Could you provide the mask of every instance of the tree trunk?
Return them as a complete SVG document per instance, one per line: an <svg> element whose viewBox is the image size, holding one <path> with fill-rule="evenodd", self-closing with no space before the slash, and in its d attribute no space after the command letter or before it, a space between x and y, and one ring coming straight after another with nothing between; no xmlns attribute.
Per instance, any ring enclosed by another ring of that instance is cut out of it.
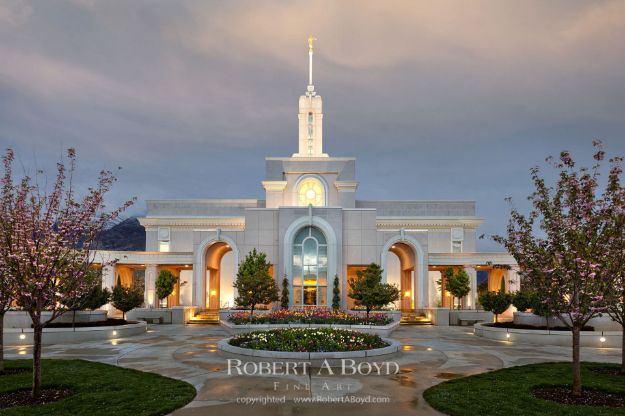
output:
<svg viewBox="0 0 625 416"><path fill-rule="evenodd" d="M580 333L581 329L579 325L574 323L572 330L572 359L573 381L573 385L572 392L573 396L581 396L582 391L581 376L580 349Z"/></svg>
<svg viewBox="0 0 625 416"><path fill-rule="evenodd" d="M368 307L366 307L366 317L368 321L369 318L370 308Z"/></svg>
<svg viewBox="0 0 625 416"><path fill-rule="evenodd" d="M621 374L625 374L625 325L622 325L622 357L621 370ZM1 339L0 341L1 343Z"/></svg>
<svg viewBox="0 0 625 416"><path fill-rule="evenodd" d="M256 304L252 304L251 306L250 317L250 323L252 322L253 316L255 305Z"/></svg>
<svg viewBox="0 0 625 416"><path fill-rule="evenodd" d="M0 372L1 374L4 370L4 365L3 340L3 336L4 320L5 312L3 311L0 315Z"/></svg>
<svg viewBox="0 0 625 416"><path fill-rule="evenodd" d="M43 328L41 324L38 322L33 325L34 334L33 355L33 368L32 389L31 394L33 399L39 398L41 393L41 363L42 341L42 332Z"/></svg>

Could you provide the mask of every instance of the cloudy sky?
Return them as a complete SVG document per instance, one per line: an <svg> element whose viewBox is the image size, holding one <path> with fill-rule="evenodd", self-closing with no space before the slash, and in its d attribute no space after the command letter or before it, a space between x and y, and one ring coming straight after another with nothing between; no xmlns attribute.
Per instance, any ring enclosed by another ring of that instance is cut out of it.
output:
<svg viewBox="0 0 625 416"><path fill-rule="evenodd" d="M503 232L509 209L503 198L511 196L521 204L531 190L528 169L565 148L587 161L593 138L603 139L608 154L625 154L625 1L333 1L269 2L41 0L37 1L1 0L0 5L0 146L15 148L23 170L50 169L68 146L78 149L81 181L91 182L99 169L123 167L110 204L136 195L140 200L129 214L142 214L145 198L263 198L264 156L290 156L297 148L297 100L307 85L307 36L312 33L318 38L315 60L315 86L324 99L324 148L333 156L357 156L358 199L476 199L479 215L486 220L481 233ZM501 250L492 242L480 241L480 250Z"/></svg>

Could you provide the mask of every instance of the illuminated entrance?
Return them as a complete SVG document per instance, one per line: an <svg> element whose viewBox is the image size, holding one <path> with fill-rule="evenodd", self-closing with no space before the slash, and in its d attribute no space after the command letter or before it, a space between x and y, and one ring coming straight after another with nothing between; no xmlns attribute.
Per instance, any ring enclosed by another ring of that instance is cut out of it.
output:
<svg viewBox="0 0 625 416"><path fill-rule="evenodd" d="M318 228L309 226L302 229L296 234L293 245L292 273L293 303L294 306L327 306L327 270L328 266L327 253L327 242L325 236Z"/></svg>

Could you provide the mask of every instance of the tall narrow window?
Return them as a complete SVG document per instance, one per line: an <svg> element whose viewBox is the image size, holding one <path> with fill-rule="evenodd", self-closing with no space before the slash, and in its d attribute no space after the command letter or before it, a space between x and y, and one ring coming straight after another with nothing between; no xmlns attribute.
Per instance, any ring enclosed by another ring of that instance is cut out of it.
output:
<svg viewBox="0 0 625 416"><path fill-rule="evenodd" d="M313 124L314 120L313 114L314 113L310 112L308 114L308 135L309 139L312 139L313 134L314 122Z"/></svg>
<svg viewBox="0 0 625 416"><path fill-rule="evenodd" d="M313 153L313 146L314 124L314 120L313 113L309 111L308 116L308 144L307 142L308 148L308 154L310 157Z"/></svg>
<svg viewBox="0 0 625 416"><path fill-rule="evenodd" d="M327 306L327 245L325 237L321 231L314 227L307 227L300 230L295 237L293 247L292 272L293 300L293 306Z"/></svg>

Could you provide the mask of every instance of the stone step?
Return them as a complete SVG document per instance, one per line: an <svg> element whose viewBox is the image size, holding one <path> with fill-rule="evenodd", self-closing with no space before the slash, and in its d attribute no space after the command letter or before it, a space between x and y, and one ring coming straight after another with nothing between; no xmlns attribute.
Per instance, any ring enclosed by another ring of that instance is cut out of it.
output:
<svg viewBox="0 0 625 416"><path fill-rule="evenodd" d="M203 310L197 313L188 323L191 324L219 324L219 311Z"/></svg>
<svg viewBox="0 0 625 416"><path fill-rule="evenodd" d="M400 320L400 325L432 325L432 321L425 316L425 315L417 313L411 313L402 313Z"/></svg>
<svg viewBox="0 0 625 416"><path fill-rule="evenodd" d="M428 326L433 325L431 321L400 321L400 325L404 325L423 326Z"/></svg>
<svg viewBox="0 0 625 416"><path fill-rule="evenodd" d="M186 323L194 325L205 324L219 324L219 320L207 319L191 319Z"/></svg>

